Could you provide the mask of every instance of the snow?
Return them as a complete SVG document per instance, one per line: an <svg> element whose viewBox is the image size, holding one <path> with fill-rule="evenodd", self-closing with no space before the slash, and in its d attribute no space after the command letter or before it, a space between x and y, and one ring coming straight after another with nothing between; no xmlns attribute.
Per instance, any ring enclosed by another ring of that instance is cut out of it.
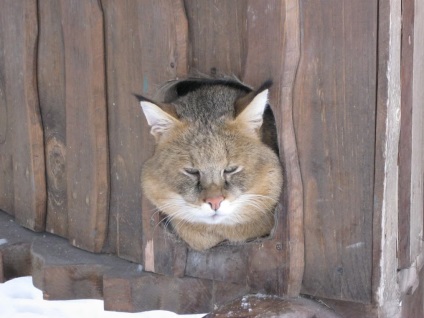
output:
<svg viewBox="0 0 424 318"><path fill-rule="evenodd" d="M136 313L128 313L104 311L102 300L87 299L60 301L51 301L43 300L42 292L33 286L32 277L28 276L10 280L4 283L0 283L0 318L72 318L76 317L81 318L172 318L181 317L200 318L206 314L186 315L178 315L174 313L166 311L152 311Z"/></svg>

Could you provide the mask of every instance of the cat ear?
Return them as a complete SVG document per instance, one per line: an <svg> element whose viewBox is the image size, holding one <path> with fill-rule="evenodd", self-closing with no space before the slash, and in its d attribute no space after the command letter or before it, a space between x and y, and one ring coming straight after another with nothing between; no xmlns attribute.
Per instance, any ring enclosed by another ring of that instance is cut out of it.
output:
<svg viewBox="0 0 424 318"><path fill-rule="evenodd" d="M253 131L257 131L262 126L263 120L263 114L268 104L268 89L263 90L255 96L253 98L236 117L236 121L243 124L248 128Z"/></svg>
<svg viewBox="0 0 424 318"><path fill-rule="evenodd" d="M141 106L149 126L151 127L150 133L155 137L156 141L158 141L162 135L166 133L175 126L178 120L160 107L154 103L148 100L139 98Z"/></svg>

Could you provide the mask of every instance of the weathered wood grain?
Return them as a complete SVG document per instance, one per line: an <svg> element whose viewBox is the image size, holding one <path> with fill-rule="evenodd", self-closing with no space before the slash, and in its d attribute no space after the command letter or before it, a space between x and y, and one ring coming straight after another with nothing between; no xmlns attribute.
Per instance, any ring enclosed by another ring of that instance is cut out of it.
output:
<svg viewBox="0 0 424 318"><path fill-rule="evenodd" d="M402 5L401 86L401 126L399 148L399 243L398 251L399 255L399 269L408 268L422 252L423 246L422 234L423 230L423 194L424 156L422 146L424 141L423 135L424 105L423 101L424 69L422 62L422 57L424 50L424 44L420 37L424 29L424 25L422 21L424 16L424 10L413 1L403 0Z"/></svg>
<svg viewBox="0 0 424 318"><path fill-rule="evenodd" d="M109 310L116 310L121 308L115 307L113 297L120 294L127 294L130 289L132 297L120 305L122 309L129 309L133 312L135 311L158 310L156 309L168 310L180 313L206 312L210 310L213 289L212 286L212 281L202 280L194 278L175 278L161 275L147 274L139 277L135 277L131 280L112 280L105 285L110 287L112 282L115 290L108 289L108 293L105 294L105 304L110 304L105 307Z"/></svg>
<svg viewBox="0 0 424 318"><path fill-rule="evenodd" d="M91 251L99 252L102 248L106 238L108 214L109 176L107 127L107 115L105 81L105 59L103 23L103 17L101 7L97 1L66 0L61 2L61 11L64 42L66 85L65 89L66 99L66 167L68 214L68 237L72 244L81 248Z"/></svg>
<svg viewBox="0 0 424 318"><path fill-rule="evenodd" d="M12 186L13 182L13 159L11 150L13 141L10 132L12 131L9 125L9 119L7 110L6 87L4 70L5 56L1 51L0 56L0 209L1 209L12 215L14 214L14 187Z"/></svg>
<svg viewBox="0 0 424 318"><path fill-rule="evenodd" d="M412 110L411 157L411 198L410 196L411 204L410 243L410 257L412 263L419 257L423 257L424 247L423 241L424 225L424 212L423 208L424 200L424 108L424 47L424 41L423 37L424 31L424 8L422 3L416 1L414 9L414 34L413 39L414 43L413 48L413 74L412 100L413 106Z"/></svg>
<svg viewBox="0 0 424 318"><path fill-rule="evenodd" d="M150 134L139 104L131 93L142 94L152 99L157 90L164 82L187 74L187 24L182 1L177 1L102 1L105 16L107 61L107 70L111 171L111 197L109 225L109 245L121 257L138 262L144 261L146 270L170 272L180 257L185 262L185 250L173 250L176 245L170 243L161 226L158 226L158 213L154 214L154 208L142 195L141 182L140 178L142 165L153 153L154 139Z"/></svg>
<svg viewBox="0 0 424 318"><path fill-rule="evenodd" d="M2 46L2 51L0 59L2 64L1 75L1 101L0 112L2 117L1 122L6 125L0 129L0 169L2 178L0 189L5 191L0 197L2 201L2 207L12 213L21 225L36 231L44 230L45 222L46 200L44 153L42 124L39 109L37 90L35 57L37 46L38 25L37 20L37 1L5 1L0 12L0 35Z"/></svg>
<svg viewBox="0 0 424 318"><path fill-rule="evenodd" d="M66 100L65 91L66 85L64 40L62 26L62 16L61 1L51 0L43 0L38 3L39 29L37 60L37 76L39 99L43 124L46 165L47 197L47 208L46 231L65 237L68 235L68 216L67 193L66 164Z"/></svg>
<svg viewBox="0 0 424 318"><path fill-rule="evenodd" d="M89 298L102 299L104 292L103 279L105 275L137 275L140 273L138 265L120 259L115 256L102 254L96 254L89 252L70 246L69 242L62 238L47 234L40 237L33 238L31 245L30 255L32 266L31 274L33 277L33 282L35 286L43 291L44 298L52 300L57 299L70 299Z"/></svg>
<svg viewBox="0 0 424 318"><path fill-rule="evenodd" d="M97 252L103 249L107 230L109 234L106 249L126 259L141 263L147 271L169 275L141 274L138 265L109 261L109 257L75 252L65 240L33 234L37 240L22 241L18 236L0 247L0 281L33 272L35 281L49 299L105 296L107 308L114 310L169 309L181 312L206 311L237 296L250 292L297 295L303 278L303 292L334 299L324 301L348 316L423 316L421 283L412 295L400 286L397 271L418 263L422 256L424 135L423 7L416 1L377 1L295 0L251 1L162 1L4 0L0 13L0 207L16 217L18 222L34 230L43 230L45 222L48 231L67 237L77 246ZM170 79L199 72L214 75L233 74L254 87L271 77L274 81L270 98L279 132L280 157L285 167L285 188L277 212L278 226L269 238L236 246L222 246L205 253L187 251L185 245L158 225L159 216L141 194L140 174L142 164L153 152L153 140L138 104L130 93L140 93L152 98L159 85ZM17 225L8 221L0 229L2 235ZM262 303L250 308L254 311L272 310ZM109 216L108 194L112 195Z"/></svg>
<svg viewBox="0 0 424 318"><path fill-rule="evenodd" d="M400 120L399 115L401 110L400 101L401 96L400 87L401 2L391 0L378 3L379 18L378 23L378 42L377 51L378 55L377 76L377 94L375 154L373 220L373 253L372 292L373 302L378 306L377 315L384 317L395 317L400 315L399 298L399 287L397 283L397 268L398 216L398 171L397 167L400 126Z"/></svg>
<svg viewBox="0 0 424 318"><path fill-rule="evenodd" d="M246 23L247 13L246 9L247 1L205 0L184 0L189 27L189 39L190 43L189 60L189 73L195 75L200 73L213 76L228 75L234 75L240 78L242 75L245 67L246 49Z"/></svg>
<svg viewBox="0 0 424 318"><path fill-rule="evenodd" d="M270 100L276 122L279 139L280 156L284 169L284 185L281 199L283 208L278 216L277 227L274 234L273 242L267 245L267 251L277 257L275 264L281 286L280 295L298 296L300 290L304 265L303 208L303 187L300 174L299 163L293 125L293 98L295 77L300 57L300 34L299 1L269 1L265 4L254 1L248 2L247 15L247 50L246 65L243 79L247 82L257 86L268 78L274 79L274 84L270 92ZM256 254L267 253L260 247ZM279 30L279 36L275 38L275 30ZM267 279L266 275L258 280ZM250 258L257 258L254 253ZM266 19L267 23L260 23Z"/></svg>
<svg viewBox="0 0 424 318"><path fill-rule="evenodd" d="M303 280L303 292L323 297L366 302L371 302L373 207L375 127L376 76L377 16L377 1L326 1L301 1L302 48L300 65L297 73L293 107L296 137L303 183L304 195L305 269Z"/></svg>
<svg viewBox="0 0 424 318"><path fill-rule="evenodd" d="M0 247L0 282L2 282L15 278L23 276L31 275L32 269L31 270L30 248L30 244L27 242L18 242L20 243L6 244Z"/></svg>
<svg viewBox="0 0 424 318"><path fill-rule="evenodd" d="M412 41L414 34L414 1L404 0L402 2L403 9L402 30L401 78L401 124L399 148L399 213L398 217L399 227L399 257L399 268L408 268L411 262L409 253L410 241L410 237L409 233L411 218L410 219L411 205L410 199L411 193L411 159L412 145L411 141L412 135L412 111L413 103L412 99L413 71L413 53L414 41Z"/></svg>
<svg viewBox="0 0 424 318"><path fill-rule="evenodd" d="M105 291L104 296L106 310L135 312L140 311L155 310L159 309L164 310L170 310L181 314L188 313L204 313L209 312L225 303L243 295L248 292L247 286L189 277L179 278L153 274L149 273L145 273L131 277L122 277L106 276L104 280L104 287Z"/></svg>
<svg viewBox="0 0 424 318"><path fill-rule="evenodd" d="M189 251L187 258L187 264L185 270L185 275L191 277L196 277L226 282L230 282L242 284L246 284L249 273L248 265L249 265L247 249L245 245L236 246L224 245L213 248L207 252L199 252L192 250Z"/></svg>
<svg viewBox="0 0 424 318"><path fill-rule="evenodd" d="M9 62L10 57L6 54L7 50L0 50L0 209L1 209L12 215L14 214L14 193L13 180L13 167L12 146L13 140L11 134L12 130L10 116L8 116L7 106L6 77L6 69L5 65ZM6 23L5 10L3 10L3 14L0 14L1 19L0 40L1 43L6 43L7 34L5 31L8 29L2 26ZM3 46L4 47L11 46L14 44L10 43Z"/></svg>

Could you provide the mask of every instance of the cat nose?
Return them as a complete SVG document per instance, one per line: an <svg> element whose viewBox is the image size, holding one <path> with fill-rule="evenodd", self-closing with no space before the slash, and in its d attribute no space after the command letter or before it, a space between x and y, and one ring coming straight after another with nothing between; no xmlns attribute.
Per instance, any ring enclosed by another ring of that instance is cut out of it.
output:
<svg viewBox="0 0 424 318"><path fill-rule="evenodd" d="M206 197L205 202L209 204L214 211L215 209L215 211L219 209L220 205L224 199L223 195L211 198L207 198Z"/></svg>

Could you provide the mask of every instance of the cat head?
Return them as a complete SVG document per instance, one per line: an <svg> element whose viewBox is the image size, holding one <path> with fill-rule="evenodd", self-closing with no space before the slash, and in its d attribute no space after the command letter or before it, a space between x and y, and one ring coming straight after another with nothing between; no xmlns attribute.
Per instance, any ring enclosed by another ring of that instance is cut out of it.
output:
<svg viewBox="0 0 424 318"><path fill-rule="evenodd" d="M268 103L268 89L264 88L259 92L251 93L236 101L234 107L236 116L232 124L237 126L241 130L245 130L245 133L250 132L251 135L260 138L259 131L263 122L263 115ZM157 143L161 142L162 137L166 136L177 128L182 126L185 122L179 120L174 105L170 104L154 102L141 96L137 96L149 126L151 127L150 133L154 136ZM214 119L210 121L217 121Z"/></svg>
<svg viewBox="0 0 424 318"><path fill-rule="evenodd" d="M219 116L210 115L211 121L179 116L178 105L159 103L140 97L140 103L156 143L155 154L144 164L142 181L145 195L161 211L170 217L175 223L182 222L210 224L239 224L255 220L259 222L263 213L271 213L278 199L281 186L281 170L278 157L269 147L262 143L259 131L263 123L263 115L268 103L268 87L264 86L260 90L246 94L232 101L233 109ZM207 119L208 114L206 109L202 119Z"/></svg>

